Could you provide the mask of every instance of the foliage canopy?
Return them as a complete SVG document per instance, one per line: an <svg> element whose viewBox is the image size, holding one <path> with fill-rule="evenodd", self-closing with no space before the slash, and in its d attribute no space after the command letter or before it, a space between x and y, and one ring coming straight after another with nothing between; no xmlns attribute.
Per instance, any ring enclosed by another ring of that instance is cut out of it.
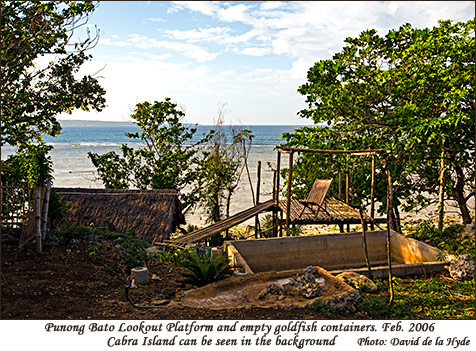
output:
<svg viewBox="0 0 476 351"><path fill-rule="evenodd" d="M445 166L443 182L448 199L457 201L464 222L472 222L466 203L474 193L475 121L475 90L474 85L475 67L474 54L475 50L474 27L475 23L473 19L465 22L440 21L438 26L431 29L418 29L406 24L382 37L374 30L363 31L358 38L347 38L345 47L331 59L318 61L308 72L308 82L299 87L298 92L306 97L308 108L301 110L300 115L313 121L317 126L301 128L292 133L283 134L286 145L322 149L384 149L385 153L381 157L387 159L395 182L396 204L408 211L428 205L438 190L441 165ZM335 157L303 154L296 163L295 171L296 187L306 193L316 177L327 177L350 171L352 191L362 197L368 197L370 180L369 164L358 158ZM385 207L386 199L383 173L379 170L377 174L377 197Z"/></svg>
<svg viewBox="0 0 476 351"><path fill-rule="evenodd" d="M79 69L91 57L84 52L96 44L99 35L91 36L89 30L87 38L73 43L72 37L76 29L86 24L89 16L97 6L91 2L33 2L1 1L1 30L0 34L1 40L0 48L2 73L1 90L2 97L1 144L17 145L28 142L41 140L41 134L45 133L54 136L59 134L61 127L55 116L61 113L70 113L75 109L88 110L92 108L99 111L105 106L104 91L96 79L90 75L78 76Z"/></svg>
<svg viewBox="0 0 476 351"><path fill-rule="evenodd" d="M136 148L123 143L120 148L122 156L113 151L101 155L89 152L88 154L106 188L113 189L126 189L130 187L135 187L141 189L175 189L179 191L183 190L186 186L194 183L198 177L200 170L196 167L199 162L198 145L204 141L193 142L192 138L196 132L196 128L190 128L181 122L185 115L169 97L162 101L138 103L131 117L142 131L134 133L126 133L127 138L140 139L146 145ZM187 205L193 203L197 197L197 189L193 189L186 194L182 194L182 201Z"/></svg>

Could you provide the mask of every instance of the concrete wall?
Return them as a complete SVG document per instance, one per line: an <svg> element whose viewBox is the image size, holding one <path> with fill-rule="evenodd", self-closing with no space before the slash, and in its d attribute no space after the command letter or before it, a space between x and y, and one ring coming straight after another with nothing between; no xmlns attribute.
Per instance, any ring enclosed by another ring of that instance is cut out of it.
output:
<svg viewBox="0 0 476 351"><path fill-rule="evenodd" d="M363 240L361 232L350 233L264 239L225 242L225 249L230 260L250 273L254 273L275 270L275 271L303 268L310 265L316 265L328 270L338 270L365 267L365 261L363 251ZM392 232L391 240L392 252L392 262L396 264L402 264L432 261L436 261L439 251L428 245L406 237L396 232ZM387 265L386 240L386 231L367 232L367 242L370 261L373 267ZM247 265L242 265L244 260Z"/></svg>

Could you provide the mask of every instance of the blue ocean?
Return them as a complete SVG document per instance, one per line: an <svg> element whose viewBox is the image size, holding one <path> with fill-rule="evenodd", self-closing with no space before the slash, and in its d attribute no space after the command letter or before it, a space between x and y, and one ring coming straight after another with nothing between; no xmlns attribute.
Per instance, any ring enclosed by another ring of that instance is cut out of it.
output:
<svg viewBox="0 0 476 351"><path fill-rule="evenodd" d="M102 182L98 177L94 167L88 157L88 152L102 154L114 150L119 152L119 146L123 143L140 146L141 140L128 138L124 133L141 131L135 124L126 122L72 121L61 121L63 129L60 135L56 137L45 136L44 141L54 147L50 153L54 167L54 187L65 187L103 188ZM268 165L275 166L277 155L274 147L284 142L281 138L283 133L292 131L301 126L283 125L255 125L251 126L241 125L238 128L251 130L254 136L248 162L253 185L256 186L256 173L258 161L262 161L262 170L261 198L265 200L272 195L272 170ZM248 178L243 174L241 182L233 198L232 213L248 207L253 203ZM197 141L215 126L209 125L198 125L193 141ZM15 151L12 147L4 146L2 150L2 160ZM191 222L200 221L198 217ZM224 125L225 129L231 127Z"/></svg>

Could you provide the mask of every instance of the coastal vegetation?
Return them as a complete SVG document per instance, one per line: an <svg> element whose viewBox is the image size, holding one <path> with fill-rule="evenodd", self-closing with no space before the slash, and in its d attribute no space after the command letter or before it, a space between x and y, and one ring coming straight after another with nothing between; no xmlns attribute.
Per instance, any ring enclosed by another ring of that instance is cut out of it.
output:
<svg viewBox="0 0 476 351"><path fill-rule="evenodd" d="M396 224L400 224L400 212L423 209L438 200L441 228L445 201L451 200L457 203L464 224L473 222L467 205L475 190L475 119L475 104L474 19L465 22L440 21L438 26L431 29L418 29L406 24L382 37L374 30L365 30L358 38L347 38L345 47L330 59L318 61L308 72L308 82L299 87L298 92L306 97L308 107L298 112L301 116L313 122L316 126L300 128L283 136L287 146L321 149L382 149L377 161L386 159L394 181L395 205L391 214ZM293 169L293 188L302 195L308 192L315 178L337 177L339 173L350 174L351 192L368 201L370 193L370 161L362 157L330 156L305 153L297 160ZM381 204L380 212L384 214L386 206L385 173L378 166L376 197Z"/></svg>
<svg viewBox="0 0 476 351"><path fill-rule="evenodd" d="M185 114L169 97L162 101L138 103L131 117L142 131L125 135L129 138L142 140L145 145L140 148L135 148L125 144L120 146L121 156L114 151L101 155L89 152L88 154L93 164L97 169L98 174L106 189L126 189L134 187L141 189L174 189L181 191L188 185L194 184L198 179L199 171L196 167L199 161L198 152L198 145L205 142L206 138L192 143L192 138L196 132L196 128L191 128L183 124L182 120ZM193 191L182 195L181 200L185 206L193 204L197 199L197 192Z"/></svg>
<svg viewBox="0 0 476 351"><path fill-rule="evenodd" d="M127 138L140 139L145 145L138 149L123 143L120 148L121 154L111 151L101 155L89 152L89 157L106 189L126 189L130 188L147 189L175 189L181 192L181 202L186 207L200 206L204 213L206 222L216 222L229 215L232 196L238 185L249 153L253 136L250 130L236 127L224 129L224 105L220 108L214 128L195 142L196 128L187 126L182 121L186 114L169 97L162 101L138 103L131 117L142 131L134 133L126 133Z"/></svg>

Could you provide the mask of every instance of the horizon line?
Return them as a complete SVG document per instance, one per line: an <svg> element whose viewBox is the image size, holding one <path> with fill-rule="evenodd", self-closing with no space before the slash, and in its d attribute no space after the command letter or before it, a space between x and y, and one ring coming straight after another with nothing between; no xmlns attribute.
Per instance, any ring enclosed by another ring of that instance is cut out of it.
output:
<svg viewBox="0 0 476 351"><path fill-rule="evenodd" d="M104 120L91 120L71 119L57 119L60 124L63 122L86 123L116 123L131 124L135 124L135 122L133 121L120 121L114 120L116 121ZM263 124L256 123L254 124L247 124L241 123L239 124L234 124L232 125L237 125L264 126L313 126L316 124ZM182 124L187 124L207 126L213 126L216 124L205 124L190 122L185 122ZM224 124L225 126L229 124Z"/></svg>

